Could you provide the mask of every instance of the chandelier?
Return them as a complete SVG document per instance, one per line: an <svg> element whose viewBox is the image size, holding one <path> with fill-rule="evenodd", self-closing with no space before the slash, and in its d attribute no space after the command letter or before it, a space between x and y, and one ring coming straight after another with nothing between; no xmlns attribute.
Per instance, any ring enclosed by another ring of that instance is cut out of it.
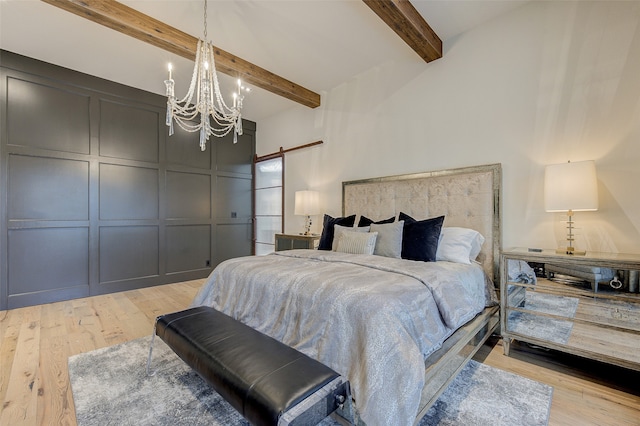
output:
<svg viewBox="0 0 640 426"><path fill-rule="evenodd" d="M200 132L199 143L202 151L206 150L206 143L210 136L222 137L234 130L233 144L237 143L237 136L243 134L241 112L243 100L243 92L247 92L251 89L243 87L241 80L237 79L237 86L233 94L233 107L227 106L221 94L215 66L215 58L214 47L207 39L207 0L204 0L204 38L198 40L194 67L191 82L186 96L182 100L177 100L174 94L174 81L172 77L172 67L169 63L169 79L164 81L166 87L167 105L166 124L169 128L169 136L174 134L174 121L184 130L188 132ZM199 123L196 118L200 115Z"/></svg>

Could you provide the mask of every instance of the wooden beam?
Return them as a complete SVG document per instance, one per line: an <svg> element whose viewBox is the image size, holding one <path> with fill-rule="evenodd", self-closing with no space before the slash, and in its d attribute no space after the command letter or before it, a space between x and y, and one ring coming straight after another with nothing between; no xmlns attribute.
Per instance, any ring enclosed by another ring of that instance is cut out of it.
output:
<svg viewBox="0 0 640 426"><path fill-rule="evenodd" d="M432 29L420 14L408 0L362 0L427 63L442 57L442 41Z"/></svg>
<svg viewBox="0 0 640 426"><path fill-rule="evenodd" d="M188 59L195 60L195 52L198 39L190 35L114 0L41 0L55 6L127 35ZM218 71L231 76L240 78L247 83L312 108L318 107L320 103L320 95L262 68L214 46L216 66Z"/></svg>

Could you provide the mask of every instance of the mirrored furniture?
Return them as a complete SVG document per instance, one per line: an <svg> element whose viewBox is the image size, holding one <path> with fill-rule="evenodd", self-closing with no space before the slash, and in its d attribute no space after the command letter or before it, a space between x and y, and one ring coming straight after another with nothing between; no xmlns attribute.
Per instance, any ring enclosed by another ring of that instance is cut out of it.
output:
<svg viewBox="0 0 640 426"><path fill-rule="evenodd" d="M584 255L557 254L555 250L531 251L525 248L514 248L502 252L500 263L501 330L505 355L509 355L510 347L513 340L557 350L640 371L640 298L638 276L640 269L640 255L588 252ZM535 272L533 280L513 272L529 268Z"/></svg>
<svg viewBox="0 0 640 426"><path fill-rule="evenodd" d="M316 249L320 236L321 235L286 234L275 234L275 251L279 251L297 249Z"/></svg>

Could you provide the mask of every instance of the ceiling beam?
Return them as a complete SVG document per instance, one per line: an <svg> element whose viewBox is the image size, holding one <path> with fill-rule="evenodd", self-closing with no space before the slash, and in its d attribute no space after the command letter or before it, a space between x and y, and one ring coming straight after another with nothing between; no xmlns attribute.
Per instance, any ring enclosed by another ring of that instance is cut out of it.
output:
<svg viewBox="0 0 640 426"><path fill-rule="evenodd" d="M442 41L432 29L420 14L408 0L362 0L427 63L442 57Z"/></svg>
<svg viewBox="0 0 640 426"><path fill-rule="evenodd" d="M190 60L195 60L195 55L198 39L190 35L114 0L41 0L92 21ZM218 71L233 77L241 78L245 82L296 102L311 108L319 107L320 103L320 95L262 68L214 46L216 66Z"/></svg>

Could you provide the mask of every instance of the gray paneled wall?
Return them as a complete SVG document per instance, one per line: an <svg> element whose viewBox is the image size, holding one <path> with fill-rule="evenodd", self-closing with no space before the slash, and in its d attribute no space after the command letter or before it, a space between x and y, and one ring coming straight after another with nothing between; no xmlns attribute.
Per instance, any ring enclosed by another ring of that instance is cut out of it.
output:
<svg viewBox="0 0 640 426"><path fill-rule="evenodd" d="M163 97L61 68L0 50L0 100L3 106L1 113L0 175L2 188L0 211L0 309L4 309L204 277L223 259L252 254L251 201L252 176L251 163L255 150L255 123L244 121L245 133L234 146L231 136L211 139L205 152L200 151L196 134L185 132L176 127L176 134L169 138L164 124L165 102Z"/></svg>

